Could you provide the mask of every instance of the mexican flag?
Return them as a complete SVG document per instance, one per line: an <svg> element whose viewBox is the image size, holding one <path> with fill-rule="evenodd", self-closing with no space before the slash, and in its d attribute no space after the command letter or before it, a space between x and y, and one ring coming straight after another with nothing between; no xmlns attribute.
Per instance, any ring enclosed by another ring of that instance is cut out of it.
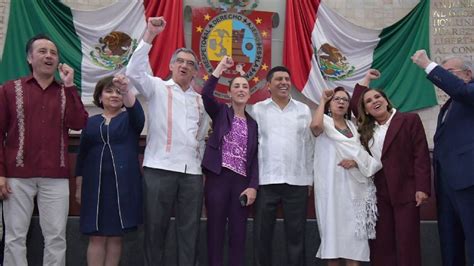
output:
<svg viewBox="0 0 474 266"><path fill-rule="evenodd" d="M378 69L381 73L381 77L371 83L371 87L383 89L397 109L401 111L410 111L436 105L437 101L434 87L425 77L425 73L411 62L410 57L417 49L425 49L429 52L429 28L430 4L428 0L423 0L407 15L399 21L389 27L378 30L363 28L352 23L332 10L326 5L324 0L287 0L284 52L283 62L290 69L294 86L315 103L319 103L323 89L341 86L352 93L354 85L361 80L370 68Z"/></svg>
<svg viewBox="0 0 474 266"><path fill-rule="evenodd" d="M91 103L95 85L99 79L123 71L140 40L146 27L146 18L152 16L164 16L167 21L167 26L165 30L156 40L150 55L150 62L155 74L164 78L169 74L169 61L175 49L184 46L184 35L182 13L182 0L175 1L143 0L120 0L115 3L101 9L89 11L75 10L68 7L57 0L39 1L11 0L7 32L0 65L0 83L26 75L31 74L27 64L25 48L28 39L39 33L46 33L58 46L60 62L67 63L75 69L75 84L81 91L81 97L85 103Z"/></svg>

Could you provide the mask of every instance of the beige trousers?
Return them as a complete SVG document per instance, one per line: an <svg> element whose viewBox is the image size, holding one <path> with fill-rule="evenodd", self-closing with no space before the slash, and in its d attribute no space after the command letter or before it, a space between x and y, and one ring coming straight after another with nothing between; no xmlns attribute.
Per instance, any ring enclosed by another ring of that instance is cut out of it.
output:
<svg viewBox="0 0 474 266"><path fill-rule="evenodd" d="M12 192L3 203L4 207L5 233L4 266L11 266L28 265L26 255L26 238L29 227L34 206L34 198L36 195L40 219L40 224L44 239L44 244L43 265L54 266L64 266L66 261L66 228L69 206L69 179L42 178L6 178Z"/></svg>

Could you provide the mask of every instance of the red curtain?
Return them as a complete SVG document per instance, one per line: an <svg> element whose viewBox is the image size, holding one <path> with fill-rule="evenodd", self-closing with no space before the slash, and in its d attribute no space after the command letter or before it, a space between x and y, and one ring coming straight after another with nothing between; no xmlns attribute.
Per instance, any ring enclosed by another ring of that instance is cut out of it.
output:
<svg viewBox="0 0 474 266"><path fill-rule="evenodd" d="M287 0L286 7L286 16L285 33L283 53L283 63L291 72L293 85L299 90L301 91L306 83L311 69L311 59L313 52L311 37L313 29L316 19L316 15L320 0Z"/></svg>
<svg viewBox="0 0 474 266"><path fill-rule="evenodd" d="M165 30L154 40L152 49L149 55L151 66L155 75L164 79L170 76L169 63L173 52L177 49L185 46L184 31L184 27L183 23L184 19L183 14L183 0L144 0L145 14L147 19L151 17L163 16L167 22Z"/></svg>

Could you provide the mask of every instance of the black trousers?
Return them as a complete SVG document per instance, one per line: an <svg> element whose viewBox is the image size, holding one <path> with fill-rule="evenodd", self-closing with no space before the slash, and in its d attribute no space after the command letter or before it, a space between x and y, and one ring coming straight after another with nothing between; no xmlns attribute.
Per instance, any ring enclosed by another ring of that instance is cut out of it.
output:
<svg viewBox="0 0 474 266"><path fill-rule="evenodd" d="M201 214L203 194L203 180L202 175L194 175L144 167L143 189L144 199L144 241L145 265L150 266L158 266L165 265L164 256L166 236L168 231L169 223L175 205L176 226L177 254L176 262L171 262L171 265L190 266L196 265L199 230L199 226Z"/></svg>
<svg viewBox="0 0 474 266"><path fill-rule="evenodd" d="M283 265L294 266L300 266L305 265L305 249L304 245L308 195L308 186L299 186L284 184L275 184L273 185L261 185L259 187L256 205L256 214L254 224L254 265L259 266L272 266L272 245L274 228L276 217L277 206L281 203L283 208L287 258L287 262Z"/></svg>

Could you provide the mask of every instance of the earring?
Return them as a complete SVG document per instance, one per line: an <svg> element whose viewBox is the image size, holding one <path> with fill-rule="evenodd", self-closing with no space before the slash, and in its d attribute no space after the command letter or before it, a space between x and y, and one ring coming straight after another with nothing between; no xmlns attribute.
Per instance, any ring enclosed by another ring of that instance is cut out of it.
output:
<svg viewBox="0 0 474 266"><path fill-rule="evenodd" d="M332 113L331 110L328 110L328 116L332 117Z"/></svg>

